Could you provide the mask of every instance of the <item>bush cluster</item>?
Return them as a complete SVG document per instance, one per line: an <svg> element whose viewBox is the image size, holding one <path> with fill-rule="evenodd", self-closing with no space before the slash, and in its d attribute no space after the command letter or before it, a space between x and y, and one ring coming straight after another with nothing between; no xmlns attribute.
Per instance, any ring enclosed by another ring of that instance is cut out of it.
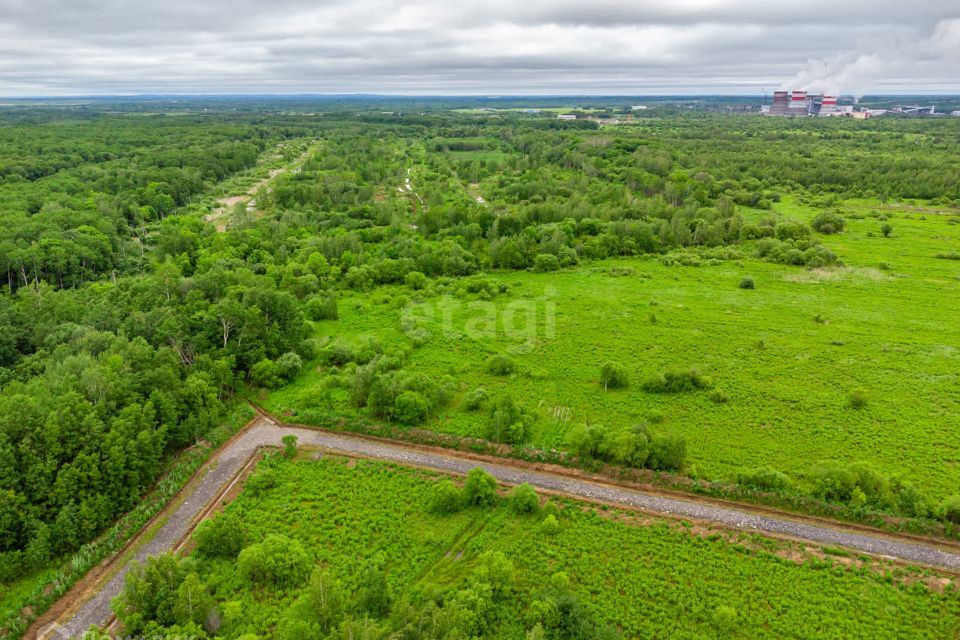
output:
<svg viewBox="0 0 960 640"><path fill-rule="evenodd" d="M306 302L306 311L309 318L316 321L323 320L336 320L339 318L337 300L332 291L311 296Z"/></svg>
<svg viewBox="0 0 960 640"><path fill-rule="evenodd" d="M648 378L643 385L643 390L649 393L659 393L664 394L689 392L708 389L712 387L712 381L707 377L703 375L695 367L685 371L678 370L665 372Z"/></svg>
<svg viewBox="0 0 960 640"><path fill-rule="evenodd" d="M282 386L294 378L301 371L303 364L301 357L297 353L289 352L282 355L274 361L266 358L253 365L250 371L250 379L253 384L267 388L272 389Z"/></svg>
<svg viewBox="0 0 960 640"><path fill-rule="evenodd" d="M682 436L664 433L651 434L645 426L639 425L629 429L609 429L601 425L577 425L568 430L564 442L564 447L569 453L582 458L590 458L626 466L665 471L677 471L683 468L686 457L686 441Z"/></svg>
<svg viewBox="0 0 960 640"><path fill-rule="evenodd" d="M766 467L740 471L736 477L737 484L748 488L780 494L808 495L828 502L845 504L857 508L867 508L908 517L935 517L947 522L960 524L960 496L952 496L945 499L939 506L931 505L915 485L895 475L884 475L861 463L847 464L831 462L820 464L809 473L803 482L796 481L780 471Z"/></svg>
<svg viewBox="0 0 960 640"><path fill-rule="evenodd" d="M498 482L492 475L481 467L475 467L468 472L462 489L448 479L441 480L433 488L428 507L431 512L438 514L447 514L454 513L465 507L471 506L484 507L493 506L499 499L497 492ZM520 502L530 499L521 497ZM534 490L534 498L538 501ZM522 493L528 493L525 488Z"/></svg>
<svg viewBox="0 0 960 640"><path fill-rule="evenodd" d="M517 366L514 360L505 355L499 354L495 354L487 359L486 364L486 368L489 373L499 376L507 376L512 374L517 370Z"/></svg>
<svg viewBox="0 0 960 640"><path fill-rule="evenodd" d="M497 399L490 407L484 437L494 442L512 444L522 444L528 440L535 421L535 416L525 408L516 402L510 394L505 394Z"/></svg>
<svg viewBox="0 0 960 640"><path fill-rule="evenodd" d="M625 367L621 364L616 362L608 361L601 366L600 373L600 382L605 390L610 389L626 388L629 384L629 376Z"/></svg>
<svg viewBox="0 0 960 640"><path fill-rule="evenodd" d="M811 227L818 232L825 235L829 235L842 232L846 224L846 220L837 213L829 211L823 211L811 220Z"/></svg>
<svg viewBox="0 0 960 640"><path fill-rule="evenodd" d="M757 256L768 261L784 264L817 268L830 266L838 263L837 255L822 245L811 242L808 238L783 240L772 238L764 238L757 242Z"/></svg>

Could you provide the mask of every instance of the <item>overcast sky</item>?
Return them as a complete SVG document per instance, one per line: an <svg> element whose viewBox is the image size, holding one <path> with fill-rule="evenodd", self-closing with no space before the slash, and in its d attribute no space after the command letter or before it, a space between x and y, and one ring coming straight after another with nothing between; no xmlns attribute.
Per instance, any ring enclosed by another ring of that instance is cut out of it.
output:
<svg viewBox="0 0 960 640"><path fill-rule="evenodd" d="M960 3L955 0L491 0L338 1L307 0L0 0L0 96L156 93L596 94L716 93L749 94L795 85L832 92L960 92Z"/></svg>

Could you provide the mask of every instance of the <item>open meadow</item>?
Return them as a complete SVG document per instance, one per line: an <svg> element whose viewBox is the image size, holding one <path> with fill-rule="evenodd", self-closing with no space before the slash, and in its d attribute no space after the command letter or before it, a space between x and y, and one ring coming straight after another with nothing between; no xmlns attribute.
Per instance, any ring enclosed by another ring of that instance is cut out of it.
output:
<svg viewBox="0 0 960 640"><path fill-rule="evenodd" d="M895 230L884 238L878 218L850 219L844 234L825 237L823 242L843 259L844 266L806 270L756 259L750 245L726 260L695 259L700 266L668 265L659 257L597 261L553 273L491 273L488 279L503 285L506 293L474 295L457 286L416 291L400 286L381 288L371 294L347 294L339 301L339 320L317 322L316 335L323 340L340 340L356 346L374 339L387 348L409 349L408 370L445 375L454 380L454 401L424 424L431 429L465 435L483 435L488 413L465 408L465 398L480 387L492 398L509 393L539 415L530 441L534 447L563 448L565 432L581 422L622 429L646 421L652 429L683 433L694 471L710 479L734 479L739 471L767 466L802 478L822 462L867 463L879 472L901 475L938 499L955 490L960 480L958 365L960 361L960 262L937 258L937 253L960 250L957 216L908 214L876 206ZM306 421L359 411L349 403L350 389L333 385L326 366L315 362L292 384L269 395L268 408ZM644 380L666 371L695 368L712 380L712 388L690 393L650 393L643 389ZM605 390L600 380L600 367L609 360L623 364L630 378L627 388ZM517 365L514 372L499 376L488 369L488 358L503 354ZM813 218L813 211L787 201L774 209L781 216ZM851 393L864 393L863 407L851 406ZM741 279L752 278L755 289L740 289Z"/></svg>

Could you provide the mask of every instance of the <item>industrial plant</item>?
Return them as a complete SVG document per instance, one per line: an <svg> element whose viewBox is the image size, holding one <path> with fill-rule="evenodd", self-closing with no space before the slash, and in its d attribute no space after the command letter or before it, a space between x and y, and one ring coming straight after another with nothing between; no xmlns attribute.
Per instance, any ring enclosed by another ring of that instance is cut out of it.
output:
<svg viewBox="0 0 960 640"><path fill-rule="evenodd" d="M818 116L823 117L852 115L853 111L853 106L838 106L838 96L827 96L820 94L810 94L806 91L796 90L789 92L784 90L774 91L772 104L763 106L761 110L765 115L778 116Z"/></svg>
<svg viewBox="0 0 960 640"><path fill-rule="evenodd" d="M813 94L803 90L779 90L774 92L772 104L761 106L761 113L772 116L793 117L815 116L819 117L846 116L863 119L891 114L914 116L933 116L944 115L937 112L935 105L896 105L890 108L880 109L861 108L856 111L853 105L839 105L837 96Z"/></svg>

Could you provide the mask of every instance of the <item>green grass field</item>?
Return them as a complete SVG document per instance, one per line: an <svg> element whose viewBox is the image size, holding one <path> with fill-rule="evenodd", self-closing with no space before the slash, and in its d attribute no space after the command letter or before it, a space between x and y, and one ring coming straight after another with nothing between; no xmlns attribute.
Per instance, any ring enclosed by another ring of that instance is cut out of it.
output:
<svg viewBox="0 0 960 640"><path fill-rule="evenodd" d="M586 423L620 427L651 419L656 428L686 435L692 464L700 475L713 479L731 478L737 470L768 465L801 477L821 461L867 462L880 472L904 474L935 499L953 492L960 481L958 366L960 359L960 262L935 258L938 252L960 249L960 231L949 216L896 214L888 220L895 228L890 238L881 237L878 219L849 219L846 233L822 238L845 262L847 267L814 271L757 260L746 246L744 258L703 267L665 266L655 257L594 263L555 273L501 273L493 275L510 289L487 304L468 297L425 296L402 287L380 289L370 295L348 294L340 302L340 320L318 323L318 335L356 342L373 335L386 345L410 346L400 318L411 315L429 338L409 356L407 368L431 375L451 374L458 384L458 399L426 425L434 430L479 435L487 414L462 410L461 396L479 386L495 396L508 391L540 416L531 443L539 447L559 447L570 424ZM644 379L668 369L699 368L730 400L719 405L705 392L663 395L641 391ZM321 395L325 372L309 366L295 384L271 394L266 405L277 412L309 409ZM632 381L628 389L604 392L598 381L600 365L609 359L626 365ZM520 365L517 374L499 378L485 371L485 360L494 353L507 353ZM789 201L778 205L781 215L803 219L813 212ZM346 402L346 390L334 389L334 408L345 415L357 414ZM850 408L848 398L854 389L865 390L867 402L861 410ZM528 330L523 303L534 304L537 321L535 336ZM755 278L755 291L737 287L744 276ZM547 325L548 304L556 305L552 335ZM518 333L503 330L512 308ZM494 308L496 328L482 322Z"/></svg>
<svg viewBox="0 0 960 640"><path fill-rule="evenodd" d="M495 638L524 638L532 599L558 571L566 573L577 596L599 621L621 628L626 637L716 638L720 637L887 638L953 637L958 631L960 599L955 588L942 578L853 556L834 555L743 534L724 533L561 500L558 531L548 533L540 524L542 515L514 515L505 504L486 508L470 508L451 515L433 515L428 508L431 492L439 475L372 461L352 461L326 456L317 461L309 452L293 463L279 459L261 464L245 491L226 509L239 517L251 543L278 532L301 542L315 564L326 568L350 594L359 588L357 570L367 559L378 558L394 596L437 594L460 585L475 570L482 552L499 551L516 567L515 587L500 604ZM236 561L190 558L188 566L208 585L222 613L221 637L232 638L247 633L274 638L299 591L256 587L238 577ZM719 630L717 611L726 613Z"/></svg>

